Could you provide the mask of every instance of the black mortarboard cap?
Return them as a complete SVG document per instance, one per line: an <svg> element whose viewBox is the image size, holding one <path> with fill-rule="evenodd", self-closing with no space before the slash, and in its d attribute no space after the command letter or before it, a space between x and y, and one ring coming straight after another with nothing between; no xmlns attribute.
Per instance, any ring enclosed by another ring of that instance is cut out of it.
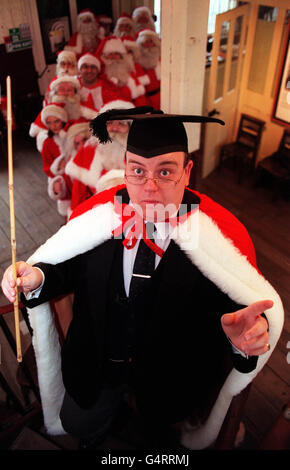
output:
<svg viewBox="0 0 290 470"><path fill-rule="evenodd" d="M135 154L148 158L167 153L181 151L188 152L188 144L186 131L183 122L200 123L212 122L224 125L223 121L215 118L203 116L167 114L160 110L154 110L153 108L144 106L126 110L113 109L99 115L91 123L91 127L93 134L98 138L101 143L105 143L111 141L106 125L107 121L116 120L133 120L130 128L127 141L127 150Z"/></svg>

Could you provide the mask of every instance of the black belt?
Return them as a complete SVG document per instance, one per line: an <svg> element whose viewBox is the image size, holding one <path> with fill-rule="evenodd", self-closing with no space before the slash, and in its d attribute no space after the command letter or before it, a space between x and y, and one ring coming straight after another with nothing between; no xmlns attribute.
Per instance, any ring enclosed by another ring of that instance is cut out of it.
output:
<svg viewBox="0 0 290 470"><path fill-rule="evenodd" d="M160 88L157 89L149 92L146 92L147 97L148 96L152 96L159 92L160 92Z"/></svg>

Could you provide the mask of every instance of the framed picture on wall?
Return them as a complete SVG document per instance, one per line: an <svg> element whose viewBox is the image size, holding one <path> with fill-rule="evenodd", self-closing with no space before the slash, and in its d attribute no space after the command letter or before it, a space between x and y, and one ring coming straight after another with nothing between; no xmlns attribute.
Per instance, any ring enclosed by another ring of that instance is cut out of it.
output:
<svg viewBox="0 0 290 470"><path fill-rule="evenodd" d="M59 17L61 18L47 19L43 20L42 25L43 38L43 42L46 58L46 63L55 63L56 61L57 52L63 49L65 45L68 41L70 37L69 21L69 17Z"/></svg>
<svg viewBox="0 0 290 470"><path fill-rule="evenodd" d="M41 32L46 64L53 64L56 62L57 52L63 49L65 45L68 41L71 35L70 12L69 2L66 0L37 0L37 7Z"/></svg>
<svg viewBox="0 0 290 470"><path fill-rule="evenodd" d="M272 116L272 120L282 125L286 126L290 126L290 33L290 23L289 21L287 31L285 44L284 51L282 55L281 67L278 79L277 89L274 104L273 112Z"/></svg>

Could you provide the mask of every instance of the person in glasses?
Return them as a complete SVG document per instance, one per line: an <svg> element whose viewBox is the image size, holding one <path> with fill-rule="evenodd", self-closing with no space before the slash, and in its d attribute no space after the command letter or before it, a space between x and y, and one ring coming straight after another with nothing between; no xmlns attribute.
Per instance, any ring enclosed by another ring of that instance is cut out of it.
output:
<svg viewBox="0 0 290 470"><path fill-rule="evenodd" d="M132 121L128 136L125 159L125 183L98 194L82 204L74 211L68 223L42 246L27 262L17 262L17 285L28 308L34 334L45 421L48 431L55 434L64 430L82 438L87 446L98 446L112 428L116 416L125 396L139 417L147 444L151 449L178 448L178 443L187 448L205 448L214 442L233 395L243 390L263 366L273 350L282 328L283 310L279 296L258 270L253 245L245 228L233 215L209 198L187 187L193 162L188 157L187 137L183 122L223 123L213 118L167 115L150 107L126 110L110 110L94 119L91 124L94 133L103 145L110 140L106 125L107 121L118 120ZM57 295L74 291L73 318L62 351L57 348L48 302ZM10 267L5 272L2 283L3 292L12 303L15 299L15 286ZM47 348L47 338L55 347Z"/></svg>

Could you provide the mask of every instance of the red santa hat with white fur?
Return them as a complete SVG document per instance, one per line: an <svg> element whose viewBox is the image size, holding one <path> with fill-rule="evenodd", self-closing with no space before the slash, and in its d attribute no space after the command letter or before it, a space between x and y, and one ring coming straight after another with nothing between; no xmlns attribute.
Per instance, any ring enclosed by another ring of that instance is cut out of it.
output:
<svg viewBox="0 0 290 470"><path fill-rule="evenodd" d="M113 35L111 36L105 37L100 44L96 53L97 57L101 60L102 60L102 55L104 55L116 52L121 54L122 55L126 54L127 52L125 47L120 38L117 37Z"/></svg>
<svg viewBox="0 0 290 470"><path fill-rule="evenodd" d="M154 31L148 28L143 28L145 29L141 29L138 33L136 39L137 44L141 44L149 37L153 41L156 46L160 47L161 43L161 40L158 34Z"/></svg>
<svg viewBox="0 0 290 470"><path fill-rule="evenodd" d="M64 108L64 103L51 103L44 107L30 127L29 133L30 137L36 137L42 131L47 131L48 129L46 123L46 119L51 116L55 117L59 119L65 123L69 120L66 112Z"/></svg>
<svg viewBox="0 0 290 470"><path fill-rule="evenodd" d="M115 34L118 38L119 37L123 34L119 31L120 26L123 25L129 25L135 37L136 32L134 19L133 21L132 16L127 13L122 13L118 19L117 20L114 30L114 36ZM128 34L128 32L123 33L126 34Z"/></svg>
<svg viewBox="0 0 290 470"><path fill-rule="evenodd" d="M135 8L132 14L132 17L135 23L137 31L144 25L143 28L146 24L146 28L149 28L155 31L155 28L153 16L151 11L148 7L144 6L140 6L140 7ZM145 14L149 20L146 23L140 22L140 17L144 16Z"/></svg>
<svg viewBox="0 0 290 470"><path fill-rule="evenodd" d="M80 83L76 76L67 75L63 75L52 81L50 87L52 91L55 91L60 84L61 83L68 82L74 86L77 91L80 89Z"/></svg>
<svg viewBox="0 0 290 470"><path fill-rule="evenodd" d="M81 22L86 16L90 16L92 20L98 24L99 24L96 15L88 8L86 9L81 10L77 17L77 30L79 30L79 26Z"/></svg>
<svg viewBox="0 0 290 470"><path fill-rule="evenodd" d="M84 54L79 58L78 63L78 69L80 70L82 65L84 64L95 65L100 72L101 66L101 64L99 60L96 56L96 55L89 52Z"/></svg>
<svg viewBox="0 0 290 470"><path fill-rule="evenodd" d="M72 63L75 64L77 63L77 60L75 52L67 50L62 50L57 53L57 63L59 63L63 60L67 60Z"/></svg>

